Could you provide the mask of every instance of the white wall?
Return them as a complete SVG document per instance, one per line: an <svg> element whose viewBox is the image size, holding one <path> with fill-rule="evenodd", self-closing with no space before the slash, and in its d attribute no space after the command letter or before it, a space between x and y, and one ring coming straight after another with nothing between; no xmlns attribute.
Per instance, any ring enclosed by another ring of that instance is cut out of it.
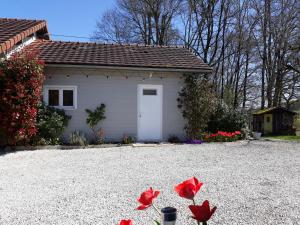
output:
<svg viewBox="0 0 300 225"><path fill-rule="evenodd" d="M77 109L65 111L72 117L65 132L65 139L72 131L77 130L82 131L88 135L92 134L86 123L86 119L87 115L85 111L87 108L93 110L103 102L106 106L106 119L102 121L100 126L104 129L105 137L109 140L119 141L125 133L137 137L137 84L159 84L163 85L163 140L167 140L171 134L179 137L184 138L185 134L184 129L184 120L181 113L177 107L177 102L178 92L182 86L182 82L180 78L181 73L153 72L151 80L149 78L150 72L142 71L109 70L99 69L73 68L59 68L47 67L45 72L46 76L45 85L76 85L78 94L77 103Z"/></svg>

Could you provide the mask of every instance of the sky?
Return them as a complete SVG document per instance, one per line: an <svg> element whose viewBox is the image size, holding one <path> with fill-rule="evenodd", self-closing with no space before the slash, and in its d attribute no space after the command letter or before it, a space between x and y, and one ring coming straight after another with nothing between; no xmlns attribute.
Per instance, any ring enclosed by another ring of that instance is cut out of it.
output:
<svg viewBox="0 0 300 225"><path fill-rule="evenodd" d="M66 35L84 37L90 37L95 29L96 21L100 19L102 14L108 9L113 7L116 1L112 0L39 0L1 0L1 10L0 17L5 18L35 19L42 19L48 21L48 30L50 34ZM89 41L89 39L73 38L69 37L55 36L54 35L50 38L54 40L75 41Z"/></svg>

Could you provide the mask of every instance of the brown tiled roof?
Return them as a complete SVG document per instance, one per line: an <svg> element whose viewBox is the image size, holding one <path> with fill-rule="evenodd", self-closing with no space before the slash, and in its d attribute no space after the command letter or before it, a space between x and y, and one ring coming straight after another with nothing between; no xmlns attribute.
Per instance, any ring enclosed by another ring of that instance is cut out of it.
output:
<svg viewBox="0 0 300 225"><path fill-rule="evenodd" d="M36 32L39 32L39 35L43 35L44 37L43 38L49 39L49 37L44 35L46 34L47 36L47 26L46 21L42 20L34 20L16 19L0 18L0 54L11 49L13 46L25 38L31 35Z"/></svg>
<svg viewBox="0 0 300 225"><path fill-rule="evenodd" d="M274 112L278 111L276 112L280 112L284 111L288 113L290 113L296 115L297 113L293 111L287 109L287 108L282 107L278 106L280 107L273 107L259 110L253 113L253 115L261 115L270 113Z"/></svg>
<svg viewBox="0 0 300 225"><path fill-rule="evenodd" d="M205 72L210 72L211 68L186 48L180 47L173 47L159 46L155 47L151 46L131 45L119 45L76 42L64 42L44 40L35 40L29 47L35 50L38 50L40 58L44 60L46 64L58 64L81 65L111 66L126 67L137 67L156 68L181 69Z"/></svg>

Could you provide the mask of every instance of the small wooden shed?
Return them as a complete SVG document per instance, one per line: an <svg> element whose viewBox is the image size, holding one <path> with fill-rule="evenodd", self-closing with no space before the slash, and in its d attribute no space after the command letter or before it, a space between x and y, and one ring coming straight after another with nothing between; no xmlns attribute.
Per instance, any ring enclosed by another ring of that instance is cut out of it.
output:
<svg viewBox="0 0 300 225"><path fill-rule="evenodd" d="M274 107L270 108L267 108L253 113L253 131L256 132L260 132L264 135L294 135L295 133L295 129L293 126L294 121L294 117L297 113L289 110L283 107Z"/></svg>

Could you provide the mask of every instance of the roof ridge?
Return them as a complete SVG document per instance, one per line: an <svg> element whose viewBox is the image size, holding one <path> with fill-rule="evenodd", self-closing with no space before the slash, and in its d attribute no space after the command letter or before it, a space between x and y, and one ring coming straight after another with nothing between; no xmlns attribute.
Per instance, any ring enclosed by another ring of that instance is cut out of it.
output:
<svg viewBox="0 0 300 225"><path fill-rule="evenodd" d="M15 18L6 18L0 17L0 20L4 20L19 21L29 21L42 22L46 22L46 20L42 19L29 19Z"/></svg>
<svg viewBox="0 0 300 225"><path fill-rule="evenodd" d="M96 42L90 42L76 41L72 41L54 40L46 40L50 42L68 43L84 44L95 45L105 45L122 46L135 46L144 47L161 48L182 48L189 49L186 46L182 45L149 45L141 44L129 43L124 44L114 43ZM48 34L51 36L51 33Z"/></svg>

